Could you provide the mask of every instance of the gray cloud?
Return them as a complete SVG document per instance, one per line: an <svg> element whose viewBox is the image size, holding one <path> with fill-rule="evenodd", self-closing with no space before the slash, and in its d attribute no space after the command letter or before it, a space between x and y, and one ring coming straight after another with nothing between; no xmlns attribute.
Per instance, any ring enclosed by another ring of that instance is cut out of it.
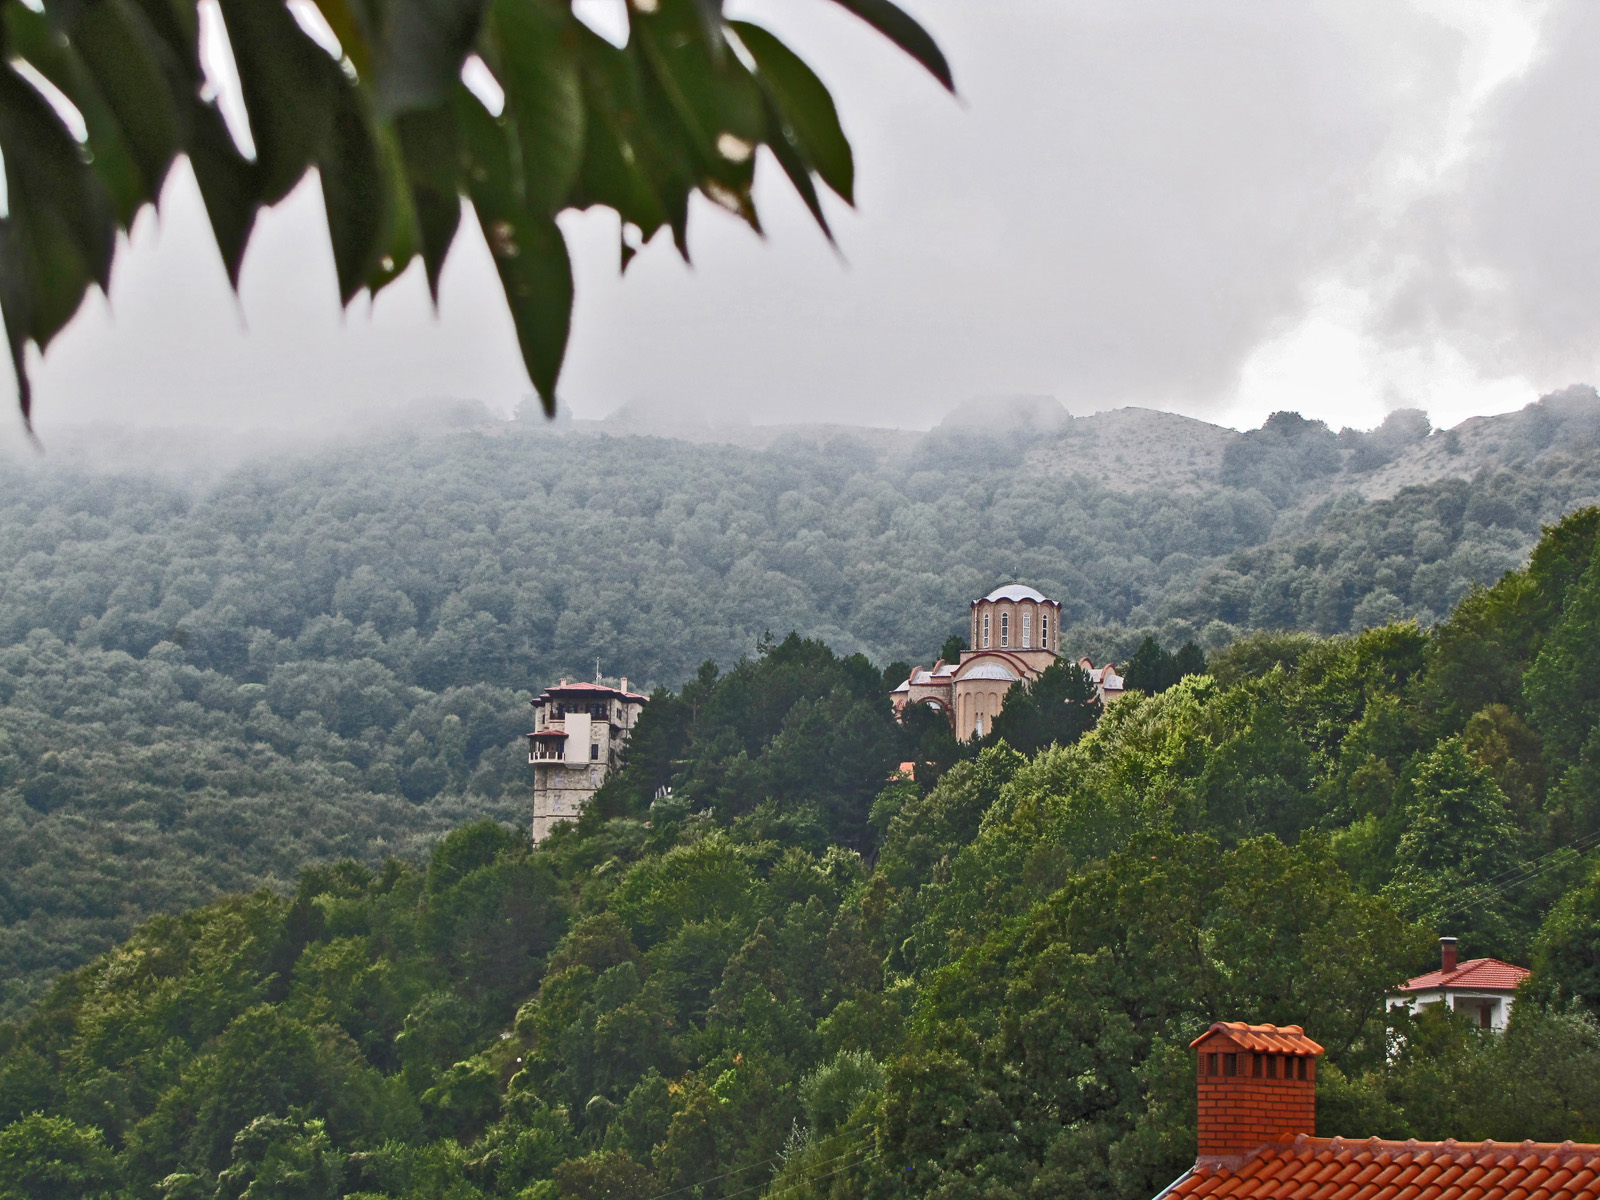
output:
<svg viewBox="0 0 1600 1200"><path fill-rule="evenodd" d="M970 395L1048 392L1078 411L1133 402L1237 420L1241 371L1267 345L1316 318L1317 286L1331 279L1374 299L1346 340L1365 357L1364 391L1408 402L1413 383L1384 379L1396 349L1446 344L1483 373L1546 386L1593 368L1597 232L1585 209L1600 163L1591 151L1599 84L1585 61L1597 33L1595 10L1572 0L1544 20L1542 53L1463 129L1463 92L1495 35L1386 0L1280 3L1130 0L924 0L911 4L950 54L963 99L953 102L852 18L820 0L751 0L740 7L783 33L833 85L859 157L859 213L836 212L842 262L779 182L764 174L765 242L708 207L694 216L692 271L658 243L617 280L614 223L599 213L567 220L578 258L579 310L564 392L577 413L596 416L629 402L676 404L763 421L815 419L927 426ZM41 374L41 427L67 420L301 421L440 395L473 397L505 412L526 392L482 245L463 243L448 269L441 317L431 316L419 278L380 300L374 316L338 317L317 204L301 202L273 218L246 265L242 329L191 197L173 194L158 239L141 238L114 290L115 321L93 308L63 340ZM1319 374L1309 359L1263 404L1301 408L1336 423L1373 413L1373 394L1298 394L1293 380Z"/></svg>

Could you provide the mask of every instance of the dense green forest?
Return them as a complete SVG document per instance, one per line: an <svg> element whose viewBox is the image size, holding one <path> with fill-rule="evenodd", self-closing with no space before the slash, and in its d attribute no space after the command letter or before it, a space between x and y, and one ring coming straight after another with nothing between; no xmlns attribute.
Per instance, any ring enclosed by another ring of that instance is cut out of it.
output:
<svg viewBox="0 0 1600 1200"><path fill-rule="evenodd" d="M1215 476L1195 491L1112 491L1092 460L1079 472L1044 474L1028 466L1041 434L939 429L899 457L845 435L817 445L795 438L762 451L653 438L564 435L506 422L497 430L412 434L248 462L199 486L181 486L145 472L88 472L43 459L9 463L0 480L0 1015L16 1012L50 977L123 940L142 917L265 885L284 892L310 862L417 857L443 832L473 818L526 820L526 700L558 676L624 675L647 686L683 686L707 659L729 664L790 629L876 663L931 660L948 633L964 632L968 600L1002 581L1024 579L1064 603L1069 649L1124 661L1147 636L1173 651L1191 639L1214 653L1251 628L1338 633L1412 616L1428 627L1468 591L1523 563L1540 527L1600 494L1600 455L1588 454L1600 408L1540 403L1508 418L1499 457L1474 480L1445 478L1369 504L1347 487L1406 446L1450 439L1416 416L1361 435L1282 413L1230 443Z"/></svg>
<svg viewBox="0 0 1600 1200"><path fill-rule="evenodd" d="M996 741L926 780L890 779L908 732L894 724L874 665L799 636L768 642L724 673L710 666L645 710L629 760L582 819L534 849L520 830L481 820L449 833L425 860L311 866L288 895L264 890L148 921L124 944L61 978L29 1013L0 1031L0 1196L536 1198L546 1200L993 1198L1153 1195L1194 1156L1193 1068L1184 1045L1216 1017L1301 1023L1330 1049L1318 1082L1321 1133L1600 1140L1600 509L1589 508L1546 532L1527 567L1467 596L1445 623L1392 623L1353 634L1262 633L1238 639L1164 691L1129 695L1030 755ZM1432 964L1438 932L1460 936L1464 953L1531 962L1536 972L1503 1037L1436 1009L1405 1027L1393 1055L1381 1013L1385 989Z"/></svg>

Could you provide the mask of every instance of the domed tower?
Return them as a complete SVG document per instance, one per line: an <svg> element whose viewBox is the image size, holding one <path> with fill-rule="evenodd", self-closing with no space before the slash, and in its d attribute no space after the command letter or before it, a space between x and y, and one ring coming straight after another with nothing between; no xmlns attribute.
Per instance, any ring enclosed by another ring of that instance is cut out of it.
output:
<svg viewBox="0 0 1600 1200"><path fill-rule="evenodd" d="M1028 585L1012 584L998 588L971 604L970 651L1003 650L1022 655L1037 670L1042 671L1059 651L1061 605Z"/></svg>
<svg viewBox="0 0 1600 1200"><path fill-rule="evenodd" d="M991 729L1012 686L1035 679L1049 667L1059 654L1061 605L1027 585L1013 584L998 588L971 604L971 648L962 652L958 662L937 661L932 668L917 667L890 695L897 714L903 714L909 705L924 705L946 716L959 741L982 736Z"/></svg>
<svg viewBox="0 0 1600 1200"><path fill-rule="evenodd" d="M1032 587L1013 583L996 589L971 605L971 649L964 652L950 679L950 712L957 739L964 740L987 733L1004 704L1006 695L1015 684L1037 678L1056 658L1059 648L1061 606Z"/></svg>

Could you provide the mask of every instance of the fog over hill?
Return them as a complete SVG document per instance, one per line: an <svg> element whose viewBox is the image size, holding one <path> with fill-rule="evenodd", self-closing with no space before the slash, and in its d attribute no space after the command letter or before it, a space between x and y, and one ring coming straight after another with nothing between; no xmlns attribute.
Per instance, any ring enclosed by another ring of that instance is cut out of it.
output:
<svg viewBox="0 0 1600 1200"><path fill-rule="evenodd" d="M46 452L11 455L0 478L0 979L0 1009L23 1002L47 977L122 938L139 918L233 889L284 884L306 862L410 852L472 814L520 822L528 805L524 734L529 694L561 675L605 675L676 688L710 659L725 667L790 629L876 663L931 661L948 635L965 633L968 600L1001 582L1023 579L1063 602L1065 648L1122 662L1146 634L1173 648L1192 638L1210 653L1257 627L1337 634L1408 617L1432 625L1468 591L1523 563L1542 526L1600 497L1600 397L1582 387L1441 433L1404 411L1373 432L1336 431L1286 412L1245 433L1137 408L1070 418L1037 399L989 401L928 432L825 427L641 428L637 411L599 422L496 421L465 403L421 409L379 432L333 428L313 447L236 435L138 436L107 429L53 438Z"/></svg>

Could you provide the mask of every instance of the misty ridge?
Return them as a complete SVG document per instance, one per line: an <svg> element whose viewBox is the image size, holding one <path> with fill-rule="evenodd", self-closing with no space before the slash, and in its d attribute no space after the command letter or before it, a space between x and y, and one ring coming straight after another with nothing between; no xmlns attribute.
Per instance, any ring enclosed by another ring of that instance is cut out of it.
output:
<svg viewBox="0 0 1600 1200"><path fill-rule="evenodd" d="M1600 397L1575 387L1511 413L1435 432L1420 412L1398 412L1374 432L1336 431L1286 412L1243 434L1170 414L1128 408L1074 419L1051 400L1012 397L975 402L929 433L837 427L664 427L660 416L628 409L605 421L495 420L475 405L421 406L377 436L336 429L318 447L231 433L181 439L103 431L9 458L0 485L0 979L0 1010L16 1011L53 976L114 945L145 916L261 885L284 888L307 862L417 855L441 833L477 816L524 823L528 698L557 677L626 676L647 687L682 685L709 659L726 667L791 629L876 664L932 661L947 635L965 632L968 601L1001 581L1024 580L1063 602L1063 650L1123 662L1147 635L1172 650L1192 638L1211 654L1256 628L1343 633L1406 618L1431 626L1469 590L1523 564L1543 525L1600 498Z"/></svg>

